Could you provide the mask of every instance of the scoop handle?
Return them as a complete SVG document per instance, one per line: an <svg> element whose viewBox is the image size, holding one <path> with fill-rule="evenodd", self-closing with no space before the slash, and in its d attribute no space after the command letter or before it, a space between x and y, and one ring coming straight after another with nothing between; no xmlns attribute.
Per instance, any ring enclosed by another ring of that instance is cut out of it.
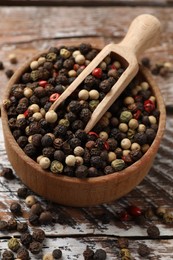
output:
<svg viewBox="0 0 173 260"><path fill-rule="evenodd" d="M123 40L120 43L120 45L125 46L127 46L127 50L131 50L137 57L143 52L147 49L155 45L158 41L160 37L161 27L160 21L154 16L149 14L144 14L137 16L131 23L127 33Z"/></svg>

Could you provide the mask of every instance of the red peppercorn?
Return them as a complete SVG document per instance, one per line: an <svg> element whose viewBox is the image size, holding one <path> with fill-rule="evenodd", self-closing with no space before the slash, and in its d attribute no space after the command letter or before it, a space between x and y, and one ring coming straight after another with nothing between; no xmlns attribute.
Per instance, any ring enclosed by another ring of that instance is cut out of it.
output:
<svg viewBox="0 0 173 260"><path fill-rule="evenodd" d="M91 131L87 134L92 135L93 135L97 137L98 139L99 135L95 132Z"/></svg>
<svg viewBox="0 0 173 260"><path fill-rule="evenodd" d="M96 68L92 71L92 75L96 77L97 78L101 78L102 74L102 69L100 68Z"/></svg>
<svg viewBox="0 0 173 260"><path fill-rule="evenodd" d="M39 86L43 87L44 88L48 83L48 82L44 80L40 80L39 82Z"/></svg>
<svg viewBox="0 0 173 260"><path fill-rule="evenodd" d="M118 69L116 67L113 63L110 67L111 69L116 70Z"/></svg>
<svg viewBox="0 0 173 260"><path fill-rule="evenodd" d="M50 102L54 102L55 101L59 98L60 94L56 93L54 93L50 96L49 100Z"/></svg>
<svg viewBox="0 0 173 260"><path fill-rule="evenodd" d="M78 70L80 66L78 65L80 64L74 64L73 68L76 72Z"/></svg>
<svg viewBox="0 0 173 260"><path fill-rule="evenodd" d="M24 114L25 118L28 117L29 113L29 112L28 108L23 114Z"/></svg>
<svg viewBox="0 0 173 260"><path fill-rule="evenodd" d="M134 205L132 205L128 207L127 210L127 211L131 216L136 217L140 216L142 213L141 209L138 207Z"/></svg>
<svg viewBox="0 0 173 260"><path fill-rule="evenodd" d="M150 100L145 100L144 103L144 107L145 111L147 111L149 113L155 109L155 104Z"/></svg>
<svg viewBox="0 0 173 260"><path fill-rule="evenodd" d="M53 74L53 78L59 77L58 76L58 72L55 72L54 70Z"/></svg>
<svg viewBox="0 0 173 260"><path fill-rule="evenodd" d="M130 218L130 216L127 211L123 211L119 213L120 220L123 221L128 221Z"/></svg>
<svg viewBox="0 0 173 260"><path fill-rule="evenodd" d="M139 119L141 115L141 111L139 110L137 110L136 113L133 114L134 119L138 120Z"/></svg>
<svg viewBox="0 0 173 260"><path fill-rule="evenodd" d="M108 142L106 141L105 140L104 145L105 149L108 150L109 150L110 147Z"/></svg>

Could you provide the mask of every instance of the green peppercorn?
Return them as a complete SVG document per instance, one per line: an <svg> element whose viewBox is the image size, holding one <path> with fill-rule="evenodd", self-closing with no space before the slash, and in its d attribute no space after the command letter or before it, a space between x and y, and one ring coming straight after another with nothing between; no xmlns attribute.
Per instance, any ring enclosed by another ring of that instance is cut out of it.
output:
<svg viewBox="0 0 173 260"><path fill-rule="evenodd" d="M15 252L17 252L18 248L19 250L20 244L20 243L18 239L13 237L8 241L8 248L11 250Z"/></svg>
<svg viewBox="0 0 173 260"><path fill-rule="evenodd" d="M59 161L55 160L51 162L50 168L51 172L56 173L62 173L63 172L63 168L64 168L62 163Z"/></svg>
<svg viewBox="0 0 173 260"><path fill-rule="evenodd" d="M129 111L123 111L120 115L120 121L123 123L128 123L132 118L133 117L131 112Z"/></svg>
<svg viewBox="0 0 173 260"><path fill-rule="evenodd" d="M120 159L116 159L112 161L111 164L111 165L115 171L120 171L125 167L125 163L124 160Z"/></svg>
<svg viewBox="0 0 173 260"><path fill-rule="evenodd" d="M163 216L163 221L167 224L172 224L173 222L173 214L170 212L168 211L164 213Z"/></svg>

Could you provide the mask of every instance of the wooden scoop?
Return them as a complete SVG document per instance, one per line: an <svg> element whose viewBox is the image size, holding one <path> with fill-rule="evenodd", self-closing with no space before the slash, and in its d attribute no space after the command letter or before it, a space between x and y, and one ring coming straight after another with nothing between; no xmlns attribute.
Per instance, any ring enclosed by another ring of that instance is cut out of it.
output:
<svg viewBox="0 0 173 260"><path fill-rule="evenodd" d="M137 73L139 69L137 58L143 51L152 46L155 45L159 38L160 34L160 28L161 28L159 20L155 17L148 14L140 15L133 20L125 37L119 44L115 44L111 43L104 47L99 53L79 75L72 83L52 105L49 110L56 110L59 105L69 96L98 65L104 60L104 58L110 54L117 56L119 61L124 64L126 69L104 98L99 104L96 108L92 114L90 119L85 128L85 132L89 132L95 125L105 113L118 97L131 81Z"/></svg>

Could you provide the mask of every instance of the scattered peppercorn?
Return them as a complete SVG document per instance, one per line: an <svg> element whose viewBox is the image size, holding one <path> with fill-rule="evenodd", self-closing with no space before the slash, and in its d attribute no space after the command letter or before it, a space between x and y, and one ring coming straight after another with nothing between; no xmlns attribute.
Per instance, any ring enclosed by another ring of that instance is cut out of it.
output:
<svg viewBox="0 0 173 260"><path fill-rule="evenodd" d="M8 248L14 252L17 252L20 247L20 243L18 239L13 237L8 241Z"/></svg>
<svg viewBox="0 0 173 260"><path fill-rule="evenodd" d="M138 251L138 254L143 257L147 257L150 253L150 249L147 245L143 244L140 244L137 251Z"/></svg>
<svg viewBox="0 0 173 260"><path fill-rule="evenodd" d="M16 202L12 202L10 206L10 209L12 213L16 214L20 214L21 212L21 205L20 204Z"/></svg>
<svg viewBox="0 0 173 260"><path fill-rule="evenodd" d="M61 259L62 255L62 251L59 249L54 249L52 253L53 258L56 259Z"/></svg>
<svg viewBox="0 0 173 260"><path fill-rule="evenodd" d="M12 169L8 167L3 167L1 174L1 176L2 176L7 179L10 180L11 180L15 178L15 174L14 176Z"/></svg>
<svg viewBox="0 0 173 260"><path fill-rule="evenodd" d="M159 238L160 234L160 232L157 226L153 225L149 226L147 229L147 233L150 238L154 238L155 239Z"/></svg>

